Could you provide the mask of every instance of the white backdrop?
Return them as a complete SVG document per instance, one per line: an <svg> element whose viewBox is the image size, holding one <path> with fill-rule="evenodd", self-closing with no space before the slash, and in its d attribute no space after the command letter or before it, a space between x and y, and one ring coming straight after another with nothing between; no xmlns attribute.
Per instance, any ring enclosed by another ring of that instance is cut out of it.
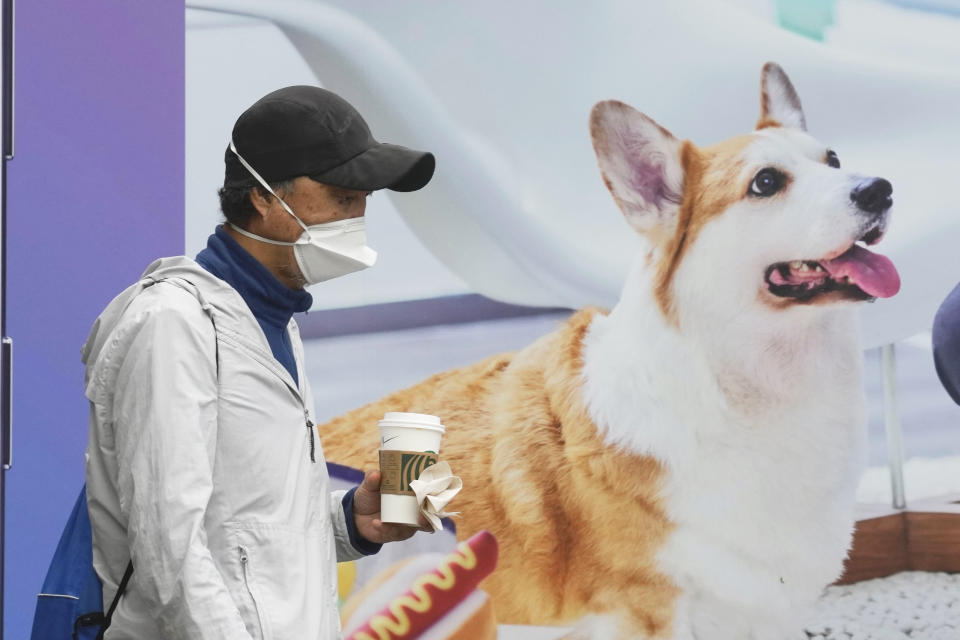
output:
<svg viewBox="0 0 960 640"><path fill-rule="evenodd" d="M292 84L319 84L318 80L286 37L274 24L265 21L204 11L188 10L186 38L186 223L185 254L193 256L204 247L208 236L222 219L216 192L223 181L223 155L234 121L245 108L270 91ZM465 293L472 290L421 245L397 213L385 191L379 192L368 203L368 242L380 251L376 268L333 280L314 290L314 309L337 308Z"/></svg>
<svg viewBox="0 0 960 640"><path fill-rule="evenodd" d="M960 38L957 21L936 19L937 28L958 35L952 40L912 29L928 18L893 9L864 14L865 3L840 3L858 16L834 31L835 45L814 42L789 33L732 3L686 0L668 2L522 3L492 0L483 3L279 0L189 0L188 5L268 18L281 29L247 22L206 34L195 16L187 41L188 250L194 250L216 220L214 190L221 177L203 177L198 165L220 167L228 130L239 111L272 88L315 79L355 103L380 139L434 151L439 161L436 177L427 190L389 197L406 226L371 211L371 240L386 261L395 241L410 248L393 269L382 263L383 291L344 280L341 300L325 288L321 305L340 306L473 290L507 302L545 306L611 305L615 300L636 242L600 181L586 129L587 112L595 101L613 96L636 106L682 137L706 144L749 130L757 117L758 71L765 60L777 60L789 72L802 98L811 132L838 151L845 167L892 180L896 205L891 231L879 250L894 259L904 282L898 297L864 307L864 346L892 341L928 329L938 303L960 277L960 221L954 188L958 166L952 155L960 145L960 73L944 62ZM365 298L348 300L347 291L363 289ZM203 136L213 152L193 146ZM378 223L387 246L376 245ZM417 247L417 239L444 267ZM407 258L425 261L408 270Z"/></svg>

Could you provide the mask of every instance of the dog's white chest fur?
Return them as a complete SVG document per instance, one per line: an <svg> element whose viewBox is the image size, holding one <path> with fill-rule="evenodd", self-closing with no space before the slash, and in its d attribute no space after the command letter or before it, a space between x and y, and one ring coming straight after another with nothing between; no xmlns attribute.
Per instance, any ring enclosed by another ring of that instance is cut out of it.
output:
<svg viewBox="0 0 960 640"><path fill-rule="evenodd" d="M584 395L592 419L611 446L655 457L667 466L664 505L675 528L658 557L661 568L683 589L675 624L675 638L779 638L799 629L799 619L825 586L838 576L852 529L854 487L861 467L864 411L853 309L843 309L809 326L798 324L782 335L745 323L707 335L685 335L667 324L652 301L635 293L650 289L640 268L628 283L622 301L610 316L595 318L584 344Z"/></svg>

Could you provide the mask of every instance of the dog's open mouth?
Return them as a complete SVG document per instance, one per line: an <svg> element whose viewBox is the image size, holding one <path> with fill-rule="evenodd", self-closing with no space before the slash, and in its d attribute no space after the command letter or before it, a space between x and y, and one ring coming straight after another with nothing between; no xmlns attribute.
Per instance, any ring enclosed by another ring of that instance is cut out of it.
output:
<svg viewBox="0 0 960 640"><path fill-rule="evenodd" d="M805 302L828 293L836 293L840 299L857 300L868 300L890 297L896 294L900 287L900 277L891 260L885 256L870 251L859 244L855 243L834 257L814 260L798 260L773 264L767 268L765 278L769 291L775 296ZM877 226L856 240L870 246L879 242L884 234Z"/></svg>

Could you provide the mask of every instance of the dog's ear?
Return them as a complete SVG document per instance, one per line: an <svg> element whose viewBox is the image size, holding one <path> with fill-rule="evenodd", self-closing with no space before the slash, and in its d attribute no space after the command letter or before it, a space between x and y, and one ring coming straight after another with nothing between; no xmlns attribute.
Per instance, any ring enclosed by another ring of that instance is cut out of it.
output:
<svg viewBox="0 0 960 640"><path fill-rule="evenodd" d="M638 231L656 238L673 230L683 193L684 173L681 157L682 142L651 119L622 102L611 100L598 103L593 107L590 118L590 129L593 145L604 181L627 220Z"/></svg>
<svg viewBox="0 0 960 640"><path fill-rule="evenodd" d="M767 62L764 66L761 73L761 114L757 124L757 129L773 126L781 126L806 131L806 123L800 100L796 91L787 75L780 66L772 62Z"/></svg>

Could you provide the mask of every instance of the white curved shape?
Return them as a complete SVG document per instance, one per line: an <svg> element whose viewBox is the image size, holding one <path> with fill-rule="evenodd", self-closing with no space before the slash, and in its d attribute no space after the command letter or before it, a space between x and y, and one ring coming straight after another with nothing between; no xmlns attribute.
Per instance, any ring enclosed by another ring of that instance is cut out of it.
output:
<svg viewBox="0 0 960 640"><path fill-rule="evenodd" d="M960 276L960 219L952 192L957 166L952 153L960 146L960 76L830 47L795 36L722 3L697 1L574 3L564 6L494 0L482 3L336 1L326 4L304 0L189 0L187 6L270 19L284 31L323 83L358 106L380 138L435 151L439 168L430 189L391 197L415 234L434 254L480 293L509 302L539 306L610 305L616 298L637 242L601 183L586 129L587 113L596 100L614 97L634 105L680 136L704 145L748 130L756 119L759 70L764 60L775 59L788 71L803 100L811 133L839 151L844 166L892 180L897 204L891 232L881 246L899 268L904 286L899 296L863 307L863 346L885 344L929 328L936 307Z"/></svg>
<svg viewBox="0 0 960 640"><path fill-rule="evenodd" d="M504 301L535 306L580 306L590 303L612 304L619 290L619 284L612 287L598 273L579 268L591 255L562 236L539 228L524 207L520 183L511 176L508 162L461 128L397 51L359 20L339 10L311 2L270 2L223 0L195 0L186 6L269 19L284 31L325 85L355 104L381 139L431 150L438 158L438 169L429 189L409 194L391 194L394 203L418 238L445 264L484 294ZM561 251L567 259L550 263L539 258Z"/></svg>

